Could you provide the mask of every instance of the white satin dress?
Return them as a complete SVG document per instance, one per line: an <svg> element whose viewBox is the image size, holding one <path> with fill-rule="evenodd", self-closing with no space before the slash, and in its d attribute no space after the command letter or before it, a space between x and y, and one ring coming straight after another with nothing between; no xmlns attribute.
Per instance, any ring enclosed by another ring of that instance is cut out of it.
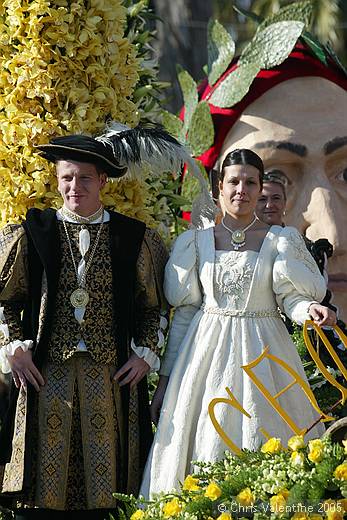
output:
<svg viewBox="0 0 347 520"><path fill-rule="evenodd" d="M302 323L309 318L307 310L311 302L323 300L327 286L298 231L291 227L271 226L259 251L215 251L213 227L200 231L188 230L177 238L165 271L165 294L170 304L176 308L161 373L170 376L154 441L147 461L140 493L146 497L162 491L166 492L176 488L193 469L191 461L214 461L222 458L228 447L213 426L208 411L209 402L216 397L228 398L226 387L230 389L243 408L251 415L250 419L228 404L219 404L214 408L216 417L225 432L239 448L256 449L266 440L259 429L264 428L271 436L280 437L284 444L294 433L272 407L241 367L255 360L268 345L271 354L285 361L306 381L304 370L298 353L278 313L278 307L293 320ZM279 403L300 428L309 427L318 417L301 388L296 384L277 399ZM265 357L253 371L273 397L294 379L279 365ZM320 437L326 428L320 424L310 431L306 438Z"/></svg>

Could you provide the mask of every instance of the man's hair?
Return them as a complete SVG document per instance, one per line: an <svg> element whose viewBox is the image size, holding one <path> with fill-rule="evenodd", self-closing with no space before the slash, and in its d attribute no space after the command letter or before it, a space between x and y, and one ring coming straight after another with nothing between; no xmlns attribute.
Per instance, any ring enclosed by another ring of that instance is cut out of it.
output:
<svg viewBox="0 0 347 520"><path fill-rule="evenodd" d="M259 174L259 178L261 189L263 185L264 167L262 159L254 152L252 150L244 148L245 149L236 149L228 153L224 159L222 165L221 169L219 173L219 178L222 182L224 178L224 168L228 166L237 165L253 166L258 170Z"/></svg>
<svg viewBox="0 0 347 520"><path fill-rule="evenodd" d="M103 174L107 175L102 167L97 164L93 162L91 163L89 163L94 165L96 170L99 175L99 176ZM55 165L60 161L70 161L70 160L63 157L57 157L55 160ZM74 161L77 162L81 162L79 161ZM74 162L73 160L72 162Z"/></svg>

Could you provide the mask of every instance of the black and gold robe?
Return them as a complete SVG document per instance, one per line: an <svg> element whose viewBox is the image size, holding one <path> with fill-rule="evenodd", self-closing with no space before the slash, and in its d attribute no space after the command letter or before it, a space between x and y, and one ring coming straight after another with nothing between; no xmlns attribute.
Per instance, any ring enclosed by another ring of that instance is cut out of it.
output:
<svg viewBox="0 0 347 520"><path fill-rule="evenodd" d="M147 384L143 379L132 391L112 382L112 375L129 359L131 337L139 345L151 348L156 354L160 314L165 305L162 289L163 272L167 257L165 248L157 234L138 221L110 211L110 223L104 224L103 237L88 274L90 297L82 329L78 330L69 297L75 286L75 274L62 229L53 210L30 210L22 226L9 225L1 232L0 283L0 300L9 330L9 341L33 339L33 360L47 382L38 394L29 383L27 393L12 388L9 414L0 434L0 467L3 498L22 506L58 509L90 509L114 507L115 503L112 493L116 491L137 493L152 436L148 408ZM76 352L77 338L84 338L89 353ZM68 229L73 236L73 225Z"/></svg>

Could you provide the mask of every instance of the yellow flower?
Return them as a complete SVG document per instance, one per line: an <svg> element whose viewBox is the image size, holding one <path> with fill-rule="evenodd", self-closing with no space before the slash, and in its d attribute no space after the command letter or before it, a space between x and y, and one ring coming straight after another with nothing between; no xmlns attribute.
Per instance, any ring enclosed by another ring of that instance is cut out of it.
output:
<svg viewBox="0 0 347 520"><path fill-rule="evenodd" d="M286 488L283 489L278 493L278 495L282 495L285 499L286 501L290 493Z"/></svg>
<svg viewBox="0 0 347 520"><path fill-rule="evenodd" d="M182 489L188 491L197 491L200 489L198 483L199 483L199 479L195 478L190 475L188 475L185 479L183 484Z"/></svg>
<svg viewBox="0 0 347 520"><path fill-rule="evenodd" d="M345 461L344 463L337 466L334 472L334 475L337 479L342 480L347 480L347 464Z"/></svg>
<svg viewBox="0 0 347 520"><path fill-rule="evenodd" d="M305 446L305 444L304 439L302 435L294 435L296 436L292 436L288 441L288 446L291 450L296 451L299 449L304 448Z"/></svg>
<svg viewBox="0 0 347 520"><path fill-rule="evenodd" d="M204 495L208 498L213 501L217 499L221 496L222 492L220 488L215 482L211 482L207 487Z"/></svg>
<svg viewBox="0 0 347 520"><path fill-rule="evenodd" d="M309 448L308 459L312 462L316 463L320 462L323 458L324 454L324 445L321 439L316 439L309 441L309 445L308 443Z"/></svg>
<svg viewBox="0 0 347 520"><path fill-rule="evenodd" d="M285 497L281 494L273 495L270 499L270 504L271 512L273 512L277 514L284 513L285 511L286 501Z"/></svg>
<svg viewBox="0 0 347 520"><path fill-rule="evenodd" d="M320 462L323 458L323 451L317 448L315 448L311 450L308 455L308 459L312 462L316 463Z"/></svg>
<svg viewBox="0 0 347 520"><path fill-rule="evenodd" d="M276 453L282 450L283 448L281 441L279 438L272 437L265 443L263 445L260 450L264 453Z"/></svg>
<svg viewBox="0 0 347 520"><path fill-rule="evenodd" d="M178 498L174 498L169 502L164 505L163 509L164 517L168 518L172 516L176 516L181 512L182 508L182 506L179 501Z"/></svg>
<svg viewBox="0 0 347 520"><path fill-rule="evenodd" d="M347 510L347 498L343 498L345 499L340 499L337 501L337 505L342 507L341 508L346 512Z"/></svg>
<svg viewBox="0 0 347 520"><path fill-rule="evenodd" d="M232 520L232 516L228 513L223 512L222 514L217 517L217 520Z"/></svg>
<svg viewBox="0 0 347 520"><path fill-rule="evenodd" d="M144 511L140 510L137 510L131 515L130 520L142 520L145 516L145 515Z"/></svg>
<svg viewBox="0 0 347 520"><path fill-rule="evenodd" d="M245 488L238 494L236 498L237 498L238 502L242 505L248 506L253 504L255 500L255 498L250 488L248 487L246 488Z"/></svg>
<svg viewBox="0 0 347 520"><path fill-rule="evenodd" d="M309 514L309 519L312 520L323 520L323 516L318 514L311 514L310 516Z"/></svg>
<svg viewBox="0 0 347 520"><path fill-rule="evenodd" d="M305 457L303 453L302 452L294 451L293 451L290 458L291 463L296 466L303 466L305 459Z"/></svg>
<svg viewBox="0 0 347 520"><path fill-rule="evenodd" d="M344 447L345 454L347 454L347 440L342 440L342 443Z"/></svg>
<svg viewBox="0 0 347 520"><path fill-rule="evenodd" d="M344 508L340 502L341 501L335 502L334 500L330 499L325 501L323 505L325 514L326 514L327 520L342 520L344 515Z"/></svg>
<svg viewBox="0 0 347 520"><path fill-rule="evenodd" d="M303 512L297 512L290 518L293 520L309 520L309 515L307 513Z"/></svg>
<svg viewBox="0 0 347 520"><path fill-rule="evenodd" d="M314 440L310 440L308 444L309 445L309 449L313 449L317 448L319 449L323 449L324 445L322 440L320 439L312 439Z"/></svg>

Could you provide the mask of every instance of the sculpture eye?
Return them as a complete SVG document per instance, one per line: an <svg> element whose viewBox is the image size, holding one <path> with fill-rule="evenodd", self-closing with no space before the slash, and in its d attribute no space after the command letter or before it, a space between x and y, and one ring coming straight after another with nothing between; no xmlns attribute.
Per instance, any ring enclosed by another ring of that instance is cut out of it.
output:
<svg viewBox="0 0 347 520"><path fill-rule="evenodd" d="M343 180L341 181L347 182L347 168L345 168L338 176L338 180Z"/></svg>

